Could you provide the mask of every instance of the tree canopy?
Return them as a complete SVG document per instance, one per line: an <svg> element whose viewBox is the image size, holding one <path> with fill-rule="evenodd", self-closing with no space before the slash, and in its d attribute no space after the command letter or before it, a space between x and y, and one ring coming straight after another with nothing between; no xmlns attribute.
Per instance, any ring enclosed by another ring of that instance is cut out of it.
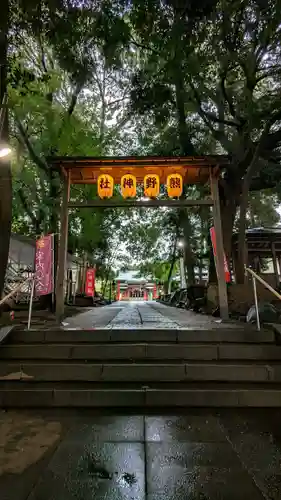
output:
<svg viewBox="0 0 281 500"><path fill-rule="evenodd" d="M276 224L279 220L281 119L280 54L281 0L188 0L105 0L101 2L85 0L5 0L9 13L1 25L3 69L1 98L7 93L9 105L9 140L12 147L13 201L12 230L35 237L43 233L59 231L60 178L58 173L48 165L47 158L51 155L178 155L227 154L230 162L221 179L220 186L224 244L227 257L231 258L231 240L234 229L239 232L239 253L241 265L237 278L243 282L245 254L245 230L247 226ZM204 267L210 254L208 233L211 223L211 211L192 209L147 211L134 209L76 210L70 212L69 250L99 264L101 269L132 264L154 272L163 281L169 280L177 265L180 252L177 241L183 240L186 272L189 281L194 280L194 269ZM96 188L92 186L72 187L71 196L75 201L97 197ZM206 193L194 188L187 188L183 196L196 197ZM9 227L9 216L0 211L0 222ZM0 189L5 190L7 203L9 195L2 175L0 179ZM4 257L0 257L0 268L4 269Z"/></svg>

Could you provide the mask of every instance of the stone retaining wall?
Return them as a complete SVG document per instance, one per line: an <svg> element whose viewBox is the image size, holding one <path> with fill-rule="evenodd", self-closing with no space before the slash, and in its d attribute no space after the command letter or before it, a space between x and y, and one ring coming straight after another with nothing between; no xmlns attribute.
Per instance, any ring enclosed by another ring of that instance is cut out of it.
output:
<svg viewBox="0 0 281 500"><path fill-rule="evenodd" d="M229 311L233 313L238 313L245 316L249 309L254 303L253 286L251 282L249 282L241 285L239 284L232 284L228 289ZM218 298L218 284L209 284L207 292L207 308L209 313L217 307L219 303ZM275 302L273 294L257 281L257 288L258 298L260 302Z"/></svg>

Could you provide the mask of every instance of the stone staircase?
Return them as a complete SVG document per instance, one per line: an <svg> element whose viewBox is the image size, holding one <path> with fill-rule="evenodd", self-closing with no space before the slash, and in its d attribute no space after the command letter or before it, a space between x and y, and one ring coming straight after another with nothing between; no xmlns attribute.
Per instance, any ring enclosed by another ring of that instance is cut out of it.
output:
<svg viewBox="0 0 281 500"><path fill-rule="evenodd" d="M257 332L246 327L234 328L224 328L205 330L120 330L47 330L29 331L11 330L0 345L0 404L1 408L18 407L110 407L114 408L169 407L281 407L281 347L276 340L276 333L272 330Z"/></svg>

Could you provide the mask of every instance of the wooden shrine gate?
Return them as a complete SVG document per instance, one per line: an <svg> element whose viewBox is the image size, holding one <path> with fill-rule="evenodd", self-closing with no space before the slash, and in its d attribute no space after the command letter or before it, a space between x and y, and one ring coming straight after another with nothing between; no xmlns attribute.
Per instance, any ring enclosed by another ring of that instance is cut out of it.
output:
<svg viewBox="0 0 281 500"><path fill-rule="evenodd" d="M228 319L228 304L224 268L224 256L220 209L218 181L221 171L229 162L226 156L213 155L215 156L189 157L108 157L101 158L95 157L53 157L48 160L50 167L60 172L63 185L62 195L60 235L56 281L56 310L58 319L62 318L64 311L64 282L67 252L68 230L68 212L70 208L144 207L148 208L163 207L184 207L202 205L212 207L215 232L216 236L216 255L220 312L222 319ZM165 184L169 174L180 174L185 185L203 184L210 184L210 194L207 198L195 200L181 197L177 199L151 199L147 200L139 199L97 199L80 202L72 202L70 198L70 185L75 184L96 184L99 176L108 174L113 178L115 184L119 184L122 177L126 174L134 175L138 184L142 184L145 175L157 175L161 184Z"/></svg>

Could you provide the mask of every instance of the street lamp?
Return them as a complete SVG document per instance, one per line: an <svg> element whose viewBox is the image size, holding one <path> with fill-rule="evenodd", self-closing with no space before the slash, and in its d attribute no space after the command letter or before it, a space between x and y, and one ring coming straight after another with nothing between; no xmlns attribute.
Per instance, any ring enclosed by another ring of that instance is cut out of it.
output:
<svg viewBox="0 0 281 500"><path fill-rule="evenodd" d="M2 146L4 145L0 146L0 158L3 158L8 156L11 152L11 148L7 147L9 146Z"/></svg>

